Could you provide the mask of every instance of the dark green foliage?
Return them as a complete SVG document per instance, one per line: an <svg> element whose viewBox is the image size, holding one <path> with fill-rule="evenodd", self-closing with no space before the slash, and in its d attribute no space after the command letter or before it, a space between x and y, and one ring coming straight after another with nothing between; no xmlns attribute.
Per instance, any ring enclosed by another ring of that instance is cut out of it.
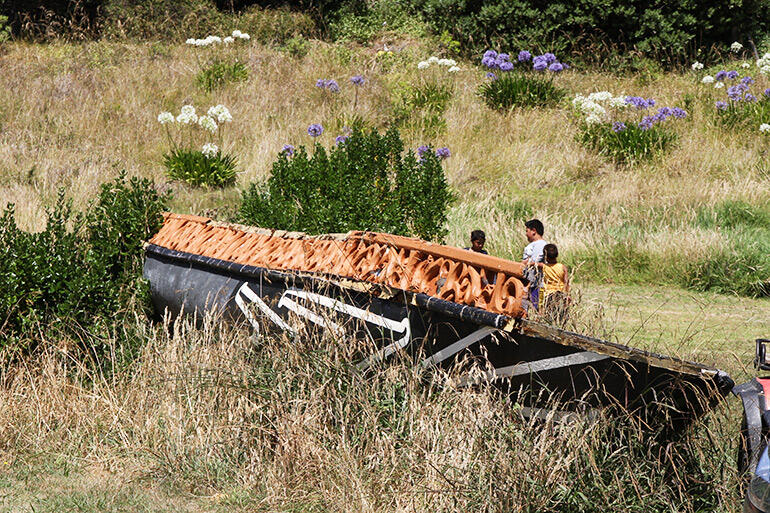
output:
<svg viewBox="0 0 770 513"><path fill-rule="evenodd" d="M629 164L650 159L661 153L670 149L677 139L677 134L666 126L656 125L647 130L642 130L637 124L629 123L623 131L615 132L609 123L583 124L580 128L576 139L587 148L594 150L620 164Z"/></svg>
<svg viewBox="0 0 770 513"><path fill-rule="evenodd" d="M535 0L489 0L469 2L465 0L414 0L411 5L438 34L446 30L468 50L477 54L487 49L508 49L513 53L526 49L535 52L553 51L564 61L570 62L570 55L581 56L591 54L626 53L631 49L669 61L680 61L693 54L696 47L707 48L715 44L724 46L737 39L745 43L748 37L758 38L770 28L770 0L739 0L731 2L688 0L684 2L597 0L539 2Z"/></svg>
<svg viewBox="0 0 770 513"><path fill-rule="evenodd" d="M306 56L310 48L310 44L307 39L301 36L294 36L286 41L286 45L282 48L289 54L293 57L300 59Z"/></svg>
<svg viewBox="0 0 770 513"><path fill-rule="evenodd" d="M209 92L228 84L247 80L249 73L246 64L237 60L230 62L216 59L196 75L196 84L202 89Z"/></svg>
<svg viewBox="0 0 770 513"><path fill-rule="evenodd" d="M164 155L163 163L166 168L169 178L183 181L191 185L196 186L222 187L234 183L236 176L237 159L232 155L219 152L212 157L208 157L198 150L182 149L177 148L172 150L169 154Z"/></svg>
<svg viewBox="0 0 770 513"><path fill-rule="evenodd" d="M75 214L61 192L55 206L47 211L48 219L44 230L36 233L24 232L17 227L12 204L0 216L0 300L0 348L9 351L28 350L33 329L56 329L67 332L121 319L137 290L141 280L141 266L142 242L159 229L168 197L159 195L149 181L134 178L129 181L122 175L115 181L102 185L98 199L85 214Z"/></svg>
<svg viewBox="0 0 770 513"><path fill-rule="evenodd" d="M282 153L272 167L272 174L265 184L253 184L244 192L239 212L239 221L270 228L318 233L345 232L351 230L373 230L402 235L414 235L427 239L441 240L445 233L446 212L451 196L440 162L431 151L419 163L411 151L402 156L404 148L397 129L391 129L384 136L373 130L366 134L356 128L346 142L327 150L316 144L311 157L302 146L293 157Z"/></svg>
<svg viewBox="0 0 770 513"><path fill-rule="evenodd" d="M492 80L480 86L478 93L490 108L502 111L506 111L514 108L531 107L544 107L555 106L566 94L565 90L554 85L551 77L548 78L529 74L513 73L501 73L498 79Z"/></svg>
<svg viewBox="0 0 770 513"><path fill-rule="evenodd" d="M757 131L760 125L767 122L770 117L770 97L761 94L756 102L737 101L739 102L730 101L725 97L727 104L726 109L717 109L713 107L714 118L717 124L727 128L739 128Z"/></svg>

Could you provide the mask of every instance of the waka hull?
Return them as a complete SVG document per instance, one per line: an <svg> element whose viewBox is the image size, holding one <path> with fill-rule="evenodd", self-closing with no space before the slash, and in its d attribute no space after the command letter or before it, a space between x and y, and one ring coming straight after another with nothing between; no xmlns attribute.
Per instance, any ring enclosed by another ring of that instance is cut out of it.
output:
<svg viewBox="0 0 770 513"><path fill-rule="evenodd" d="M563 404L583 408L619 406L651 420L663 417L672 428L686 424L718 403L735 385L727 374L716 369L607 342L418 293L322 274L279 271L226 261L147 244L144 277L149 280L156 312L216 315L222 322L248 324L257 332L281 330L296 334L296 318L303 318L311 324L339 335L365 337L377 344L371 354L361 355L360 368L402 350L411 355L417 365L460 366L461 382L469 385L489 380L507 392L525 393L523 400L533 406L545 406L544 398L557 399Z"/></svg>

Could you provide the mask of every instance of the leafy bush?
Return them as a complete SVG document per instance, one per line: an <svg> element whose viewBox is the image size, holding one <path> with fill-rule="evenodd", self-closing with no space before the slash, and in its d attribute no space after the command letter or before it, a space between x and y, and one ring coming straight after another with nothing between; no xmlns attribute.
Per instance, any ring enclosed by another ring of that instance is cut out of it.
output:
<svg viewBox="0 0 770 513"><path fill-rule="evenodd" d="M616 131L612 124L601 123L599 124L582 124L577 137L579 142L588 148L594 150L618 163L632 163L653 158L656 155L668 150L677 140L677 134L667 127L658 125L646 130L634 124L630 124L620 131Z"/></svg>
<svg viewBox="0 0 770 513"><path fill-rule="evenodd" d="M432 152L425 152L419 162L412 151L403 156L404 147L397 129L390 129L384 136L373 130L367 134L355 128L350 138L328 150L317 143L310 157L303 146L296 151L286 150L280 154L266 183L252 184L243 194L238 216L240 222L272 228L319 233L344 232L351 230L374 230L403 235L414 235L427 239L441 239L446 232L444 226L451 195L438 157Z"/></svg>
<svg viewBox="0 0 770 513"><path fill-rule="evenodd" d="M210 92L227 84L239 82L247 80L249 72L245 63L236 60L231 62L216 59L196 75L196 84L205 91Z"/></svg>
<svg viewBox="0 0 770 513"><path fill-rule="evenodd" d="M383 31L393 31L418 37L425 36L428 30L425 23L416 16L412 15L410 0L375 0L367 2L350 1L341 3L341 7L332 13L330 17L329 31L333 39L366 43Z"/></svg>
<svg viewBox="0 0 770 513"><path fill-rule="evenodd" d="M141 289L142 243L159 229L169 196L157 194L150 181L136 178L127 181L122 173L115 181L102 185L98 199L85 214L75 214L62 192L53 208L47 210L47 222L44 230L36 233L26 233L16 226L13 204L7 207L0 217L0 284L0 311L4 312L0 322L0 348L12 352L32 349L29 336L38 325L44 327L56 324L64 330L110 322L122 318L130 301ZM98 349L91 343L89 350Z"/></svg>
<svg viewBox="0 0 770 513"><path fill-rule="evenodd" d="M464 0L413 0L412 6L437 33L446 30L470 52L479 52L487 48L541 48L546 41L550 50L570 55L591 57L592 53L621 52L630 57L638 53L665 59L670 63L683 60L697 48L707 48L715 44L728 44L735 40L734 27L739 27L742 37L758 39L770 29L770 0L744 0L728 3L711 0L707 2L659 2L607 0L588 0L581 2L562 0L545 3L534 0L485 0L481 2L468 2ZM612 46L607 46L606 41L614 42Z"/></svg>
<svg viewBox="0 0 770 513"><path fill-rule="evenodd" d="M303 37L298 35L291 38L287 40L285 46L282 48L293 57L301 59L306 56L309 51L310 47L310 43Z"/></svg>
<svg viewBox="0 0 770 513"><path fill-rule="evenodd" d="M546 107L556 105L565 96L566 91L554 85L552 76L547 78L540 76L517 73L507 73L480 86L478 93L490 108L502 111L525 107Z"/></svg>
<svg viewBox="0 0 770 513"><path fill-rule="evenodd" d="M396 93L397 98L394 108L394 120L401 128L421 129L425 131L427 136L435 136L445 131L446 125L444 114L454 92L452 84L437 80L424 80L420 84L402 86Z"/></svg>
<svg viewBox="0 0 770 513"><path fill-rule="evenodd" d="M206 34L226 31L232 22L226 15L218 10L212 0L103 0L103 34L109 37L134 38L142 40L164 38L178 40L183 40L195 34Z"/></svg>
<svg viewBox="0 0 770 513"><path fill-rule="evenodd" d="M165 155L163 162L169 178L183 181L194 186L224 187L235 182L237 161L234 156L217 151L215 154L207 155L198 150L175 148L169 153Z"/></svg>

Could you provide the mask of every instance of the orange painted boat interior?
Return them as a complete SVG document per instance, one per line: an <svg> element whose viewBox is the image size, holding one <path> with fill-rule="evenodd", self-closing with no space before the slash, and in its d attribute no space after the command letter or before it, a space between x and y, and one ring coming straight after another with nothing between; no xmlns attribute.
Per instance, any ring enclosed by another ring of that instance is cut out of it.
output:
<svg viewBox="0 0 770 513"><path fill-rule="evenodd" d="M311 236L302 233L263 229L219 222L203 217L165 213L163 227L148 243L170 249L268 269L326 274L384 285L399 289L415 292L513 317L525 317L522 302L525 296L522 264L458 248L435 244L418 239L373 232L350 232L346 234Z"/></svg>

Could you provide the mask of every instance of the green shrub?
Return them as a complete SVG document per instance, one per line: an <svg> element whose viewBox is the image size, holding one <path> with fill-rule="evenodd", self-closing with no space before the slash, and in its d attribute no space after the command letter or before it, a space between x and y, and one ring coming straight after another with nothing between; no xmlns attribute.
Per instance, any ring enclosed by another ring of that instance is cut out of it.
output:
<svg viewBox="0 0 770 513"><path fill-rule="evenodd" d="M382 32L396 32L417 37L425 36L428 32L426 24L418 17L411 13L412 8L410 0L375 0L368 2L343 2L340 8L333 12L330 17L329 31L333 39L338 40L366 43Z"/></svg>
<svg viewBox="0 0 770 513"><path fill-rule="evenodd" d="M552 78L548 78L527 74L509 72L501 74L499 78L491 80L479 87L478 93L488 107L496 110L505 111L515 108L536 107L548 107L556 105L565 96L566 91L554 85Z"/></svg>
<svg viewBox="0 0 770 513"><path fill-rule="evenodd" d="M634 124L629 123L623 130L615 131L611 123L598 123L592 124L582 123L576 139L587 148L596 151L620 164L629 164L650 159L657 155L670 149L677 139L677 134L666 126L656 125L649 129L645 130Z"/></svg>
<svg viewBox="0 0 770 513"><path fill-rule="evenodd" d="M115 181L102 185L98 199L85 214L75 214L61 191L55 205L47 211L47 222L44 230L34 233L23 232L16 224L13 205L7 207L0 217L0 284L0 311L4 312L0 327L0 349L17 353L34 349L33 342L40 339L33 335L33 330L54 328L71 332L101 324L109 324L123 318L131 299L141 292L142 243L159 229L169 196L157 194L150 181L134 178L127 182L123 173ZM100 351L99 341L89 340L87 351ZM75 338L85 343L82 337Z"/></svg>
<svg viewBox="0 0 770 513"><path fill-rule="evenodd" d="M696 215L696 225L706 229L716 228L763 227L770 229L770 210L761 208L740 200L726 200L719 203L712 208L707 208L703 207L698 209Z"/></svg>
<svg viewBox="0 0 770 513"><path fill-rule="evenodd" d="M173 148L170 153L164 155L163 162L169 178L182 181L194 186L223 187L235 183L237 160L234 156L217 151L217 153L209 156L198 150L179 148Z"/></svg>
<svg viewBox="0 0 770 513"><path fill-rule="evenodd" d="M728 236L730 247L703 258L687 263L681 277L682 285L698 290L755 297L770 297L770 232L764 230L764 241L753 231L733 233Z"/></svg>
<svg viewBox="0 0 770 513"><path fill-rule="evenodd" d="M402 128L423 130L427 136L434 137L446 131L446 122L444 118L444 114L453 95L453 84L437 80L426 80L417 85L406 85L397 90L395 94L394 119L395 123Z"/></svg>
<svg viewBox="0 0 770 513"><path fill-rule="evenodd" d="M200 71L196 76L196 84L202 89L209 92L229 84L244 81L248 79L249 71L245 63L236 60L231 62L216 59Z"/></svg>
<svg viewBox="0 0 770 513"><path fill-rule="evenodd" d="M300 59L306 56L310 48L310 44L304 37L300 36L295 36L287 40L283 49L293 57Z"/></svg>
<svg viewBox="0 0 770 513"><path fill-rule="evenodd" d="M710 0L706 2L648 2L640 0L587 0L580 2L560 0L545 3L534 0L486 0L479 2L468 2L464 0L413 0L412 6L437 33L446 30L470 52L479 53L489 48L513 48L541 52L547 49L561 55L587 56L591 60L597 54L617 53L632 57L640 53L673 63L686 60L698 48L729 44L736 39L735 27L740 27L740 37L758 39L770 30L770 0L739 0L733 3Z"/></svg>
<svg viewBox="0 0 770 513"><path fill-rule="evenodd" d="M728 128L740 128L753 130L757 130L761 124L770 122L770 97L761 94L757 101L750 102L746 101L726 101L719 106L723 108L714 108L714 119L718 125Z"/></svg>
<svg viewBox="0 0 770 513"><path fill-rule="evenodd" d="M427 239L440 240L446 233L444 226L451 195L439 159L431 152L427 152L419 162L412 151L403 156L404 147L397 129L391 129L384 136L373 130L368 133L355 129L345 142L327 150L317 143L310 157L303 146L292 156L284 150L273 165L271 175L264 184L252 184L243 194L238 216L240 222L271 228L319 233L345 232L351 230L373 230L402 235L414 235Z"/></svg>

